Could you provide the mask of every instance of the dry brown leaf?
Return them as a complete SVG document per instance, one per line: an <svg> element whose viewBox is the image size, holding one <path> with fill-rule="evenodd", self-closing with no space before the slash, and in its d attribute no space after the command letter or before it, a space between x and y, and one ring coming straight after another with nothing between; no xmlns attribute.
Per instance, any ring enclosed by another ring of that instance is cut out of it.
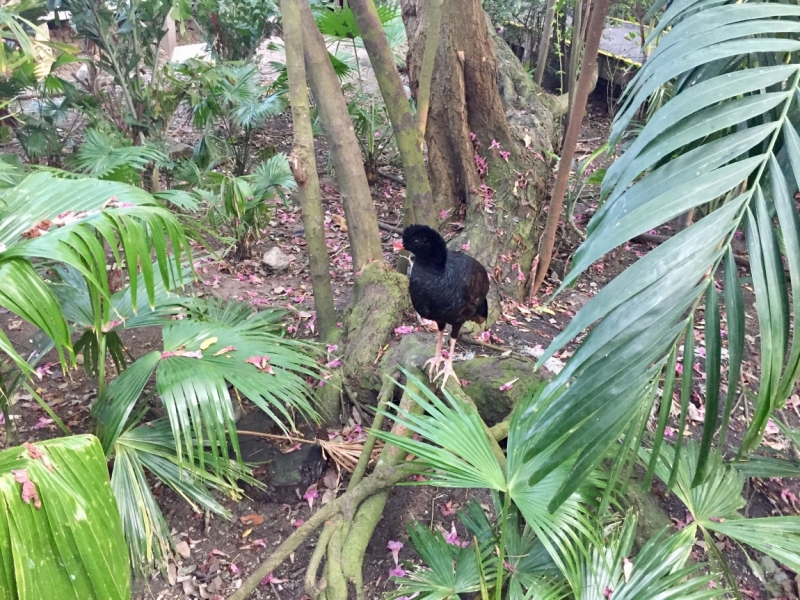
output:
<svg viewBox="0 0 800 600"><path fill-rule="evenodd" d="M342 216L334 213L331 217L332 222L338 227L340 228L342 232L347 232L347 226L346 219Z"/></svg>
<svg viewBox="0 0 800 600"><path fill-rule="evenodd" d="M256 514L251 514L240 517L241 523L247 526L256 526L261 525L264 521L264 517L260 515Z"/></svg>

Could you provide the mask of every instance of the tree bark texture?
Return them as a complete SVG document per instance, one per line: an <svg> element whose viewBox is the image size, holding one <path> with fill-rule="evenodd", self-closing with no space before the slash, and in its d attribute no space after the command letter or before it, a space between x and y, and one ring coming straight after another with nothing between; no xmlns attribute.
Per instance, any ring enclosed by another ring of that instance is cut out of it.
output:
<svg viewBox="0 0 800 600"><path fill-rule="evenodd" d="M522 299L536 251L538 232L536 222L548 172L544 156L552 146L553 133L552 116L546 94L532 82L511 50L495 33L479 0L443 0L440 37L432 80L430 109L425 136L428 150L428 167L437 213L443 220L450 220L459 232L449 243L452 249L465 249L487 267L496 289L515 299ZM416 98L427 34L429 4L422 0L401 0L403 18L409 41L408 70L411 89ZM490 295L490 322L497 308L495 295Z"/></svg>
<svg viewBox="0 0 800 600"><path fill-rule="evenodd" d="M589 18L585 54L576 86L560 158L558 170L550 203L545 227L540 242L541 256L531 289L531 295L536 294L547 273L551 262L557 229L563 207L563 201L568 182L571 165L577 143L589 93L593 87L593 81L596 68L597 56L610 0L596 0Z"/></svg>
<svg viewBox="0 0 800 600"><path fill-rule="evenodd" d="M382 26L373 0L351 0L349 4L353 12L385 103L403 165L407 191L405 206L405 224L420 223L435 226L431 189L413 115L403 87L388 40Z"/></svg>
<svg viewBox="0 0 800 600"><path fill-rule="evenodd" d="M288 94L291 106L294 136L292 153L289 162L298 186L298 195L302 211L317 320L321 341L330 341L337 332L337 319L334 304L324 227L324 216L314 153L314 144L303 53L303 35L298 0L281 0L281 13L283 26L289 90Z"/></svg>
<svg viewBox="0 0 800 600"><path fill-rule="evenodd" d="M340 84L333 69L324 40L317 27L307 0L299 0L303 32L303 47L310 86L317 106L334 167L347 223L354 271L359 271L370 261L384 261L376 213L363 165L361 153Z"/></svg>

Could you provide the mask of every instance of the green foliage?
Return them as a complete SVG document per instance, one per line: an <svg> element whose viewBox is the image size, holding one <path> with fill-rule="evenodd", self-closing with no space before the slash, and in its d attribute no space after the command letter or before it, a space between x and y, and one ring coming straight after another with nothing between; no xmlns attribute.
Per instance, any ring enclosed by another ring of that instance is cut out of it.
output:
<svg viewBox="0 0 800 600"><path fill-rule="evenodd" d="M721 564L721 568L726 574L730 572L723 555L717 551L711 534L721 534L770 556L793 570L800 568L800 517L778 517L746 518L738 512L747 504L742 494L745 478L737 463L727 465L715 454L706 464L706 476L698 486L693 483L702 455L702 445L691 439L681 455L680 463L676 463L676 451L670 447L665 447L656 461L655 474L666 483L670 480L672 472L676 472L674 492L694 519L686 525L693 539L698 532L710 543L711 557ZM756 462L746 466L746 471L750 476L765 477L776 475L774 471ZM639 453L642 460L648 463L652 457L651 451L643 448ZM735 578L729 576L730 586L736 586ZM790 476L796 473L783 473L783 476Z"/></svg>
<svg viewBox="0 0 800 600"><path fill-rule="evenodd" d="M603 522L594 509L595 499L602 495L605 476L593 470L580 488L552 512L547 509L569 475L579 447L544 479L531 485L530 474L551 457L541 456L531 463L523 460L530 445L524 428L531 422L523 419L538 398L532 394L515 409L510 425L505 468L500 465L490 446L477 412L444 390L444 401L409 374L409 386L402 389L426 411L418 416L393 407L397 412L395 420L423 438L416 440L377 430L372 433L416 457L411 464L426 472L424 485L454 488L465 487L490 489L493 493L496 522L492 522L475 502L458 516L473 538L462 543L453 530L447 540L419 525L411 527L411 541L427 567L410 571L407 577L394 579L400 586L394 597L419 593L421 598L442 599L488 590L498 598L587 598L603 600L611 590L616 598L713 598L720 593L707 587L714 575L701 576L699 564L686 565L695 538L686 531L669 537L662 531L638 552L630 572L624 566L632 551L636 520L632 517Z"/></svg>
<svg viewBox="0 0 800 600"><path fill-rule="evenodd" d="M141 185L141 174L149 163L156 162L164 162L168 159L163 153L149 146L132 146L130 142L119 136L115 138L110 135L95 129L86 129L83 143L78 148L74 158L74 165L76 170L100 179L122 182L134 185Z"/></svg>
<svg viewBox="0 0 800 600"><path fill-rule="evenodd" d="M253 58L260 44L266 39L272 36L277 26L280 16L278 4L273 0L200 0L193 3L188 0L179 0L173 15L181 21L191 19L197 24L205 41L216 59L223 61L248 61Z"/></svg>
<svg viewBox="0 0 800 600"><path fill-rule="evenodd" d="M93 302L92 324L97 331L110 320L109 304L100 300L111 297L102 241L110 245L116 264L140 265L146 296L153 301L157 279L170 280L166 265L173 259L168 257L168 243L176 261L189 252L185 235L174 216L141 189L112 181L66 178L63 173L52 171L29 174L16 185L2 191L3 203L0 207L0 273L7 284L0 291L0 304L45 332L53 341L64 366L66 352L73 352L69 331L59 304L33 263L44 260L67 265L77 270L84 279ZM30 369L2 334L0 338L0 352L9 356L27 373ZM131 291L134 302L141 290L134 277ZM154 251L159 267L154 270L150 258Z"/></svg>
<svg viewBox="0 0 800 600"><path fill-rule="evenodd" d="M584 329L594 326L570 361L527 413L528 461L553 451L558 458L580 453L571 474L553 500L553 508L572 493L635 418L652 405L651 385L659 382L665 365L674 352L684 365L680 391L682 414L678 430L681 437L693 384L695 310L704 308L707 370L706 418L692 486L704 485L713 456L721 451L712 434L722 422L726 428L736 397L744 343L744 307L731 245L737 231L744 230L752 273L763 362L756 405L739 452L743 457L758 446L771 413L785 402L800 373L800 343L788 324L800 311L800 219L794 199L800 172L800 138L796 130L800 44L794 38L800 29L800 10L774 1L721 6L687 2L670 5L650 38L663 34L656 49L629 86L612 128L610 147L615 147L643 103L664 84L672 83L672 95L606 173L601 193L605 202L589 224L587 238L576 253L562 287L572 284L579 274L608 251L699 206L706 215L630 267L587 303L539 361L545 360ZM725 310L728 334L729 369L725 373L721 359L721 326L714 315ZM563 463L552 459L532 471L533 484ZM714 294L713 274L726 283L722 295ZM676 441L676 465L680 464L681 440ZM723 395L720 384L728 374L728 392ZM663 419L656 437L663 440Z"/></svg>
<svg viewBox="0 0 800 600"><path fill-rule="evenodd" d="M5 599L36 600L44 598L130 598L129 564L120 519L109 483L106 461L98 440L92 436L74 436L11 448L0 453L0 597Z"/></svg>
<svg viewBox="0 0 800 600"><path fill-rule="evenodd" d="M238 176L227 175L213 171L200 171L194 163L187 161L182 164L177 173L179 177L196 188L197 194L205 200L209 207L208 218L212 229L222 236L232 240L235 245L235 256L240 259L249 258L270 213L270 206L278 197L286 204L285 190L294 189L296 185L285 154L280 153L259 164L252 175Z"/></svg>
<svg viewBox="0 0 800 600"><path fill-rule="evenodd" d="M63 0L63 6L72 13L71 22L80 36L95 45L100 54L99 67L111 76L122 92L122 103L98 90L96 94L105 111L105 117L109 119L135 143L142 143L142 137L159 140L164 137L169 120L183 97L181 82L171 75L171 67L159 67L159 44L166 32L163 25L172 7L172 0L127 0L117 3L114 10L108 5L90 0ZM151 70L152 76L146 81L140 62Z"/></svg>
<svg viewBox="0 0 800 600"><path fill-rule="evenodd" d="M187 94L193 113L194 126L203 131L203 135L195 147L193 160L202 169L218 166L228 166L236 177L248 173L256 157L252 156L253 133L270 118L282 113L287 107L283 94L267 93L267 87L262 85L260 75L255 65L247 64L226 63L215 66L193 58L179 67L178 72L188 80Z"/></svg>
<svg viewBox="0 0 800 600"><path fill-rule="evenodd" d="M363 93L357 93L348 105L348 110L352 118L356 135L364 157L364 162L369 181L372 182L377 175L378 162L387 150L392 149L394 138L393 129L386 113L385 105L382 100L373 98Z"/></svg>

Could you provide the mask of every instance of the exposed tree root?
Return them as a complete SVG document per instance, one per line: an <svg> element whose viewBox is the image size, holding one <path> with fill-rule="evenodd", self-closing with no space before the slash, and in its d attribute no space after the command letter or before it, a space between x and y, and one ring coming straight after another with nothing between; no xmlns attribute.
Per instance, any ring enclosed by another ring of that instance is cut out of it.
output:
<svg viewBox="0 0 800 600"><path fill-rule="evenodd" d="M345 493L320 509L278 547L276 551L249 576L230 600L243 600L298 547L319 528L324 527L311 558L305 578L305 590L310 597L328 600L346 600L351 585L358 599L365 597L362 576L362 568L364 553L386 505L390 488L412 473L403 467L408 455L394 445L386 445L372 474L362 479L370 452L364 452ZM498 443L508 435L508 417L491 428L484 426L498 460L505 466L505 457ZM379 408L384 408L394 394L394 378L384 376L379 398ZM406 391L401 398L400 407L409 412L419 414L422 410ZM447 390L475 408L475 403L452 381ZM424 381L426 376L415 364L420 359L411 357L406 369ZM411 432L396 422L392 430L394 434L409 437ZM323 557L325 558L324 577L318 581L317 576ZM374 446L375 437L370 435L365 445L367 451ZM373 426L379 428L382 422L380 412ZM414 392L415 386L409 381L407 388Z"/></svg>

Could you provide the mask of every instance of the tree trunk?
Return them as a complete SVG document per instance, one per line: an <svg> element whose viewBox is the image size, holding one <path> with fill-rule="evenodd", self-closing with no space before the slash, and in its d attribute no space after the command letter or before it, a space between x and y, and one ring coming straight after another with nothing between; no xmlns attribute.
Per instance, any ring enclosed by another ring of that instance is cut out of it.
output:
<svg viewBox="0 0 800 600"><path fill-rule="evenodd" d="M307 1L301 0L300 7L303 31L303 45L310 86L318 109L323 130L327 139L346 218L354 270L359 271L370 261L383 261L380 233L375 209L361 158L361 153L340 84L333 69L324 40L317 26Z"/></svg>
<svg viewBox="0 0 800 600"><path fill-rule="evenodd" d="M336 324L337 320L334 305L324 228L324 216L314 153L314 146L303 53L303 34L300 13L297 0L281 0L281 7L289 89L288 94L291 106L294 136L293 149L289 162L298 187L298 194L302 212L318 328L321 341L331 341L337 330Z"/></svg>
<svg viewBox="0 0 800 600"><path fill-rule="evenodd" d="M346 103L322 37L316 25L307 0L299 0L303 32L303 44L310 85L328 143L346 218L355 274L353 296L350 306L342 318L341 342L345 351L342 368L336 369L322 390L326 406L333 401L329 395L334 395L337 402L342 389L355 401L361 401L366 390L378 389L380 385L376 362L393 331L402 321L404 311L410 309L407 278L391 270L384 259L375 208L367 182L360 151Z"/></svg>
<svg viewBox="0 0 800 600"><path fill-rule="evenodd" d="M405 224L420 223L431 225L435 224L432 208L432 195L421 147L416 132L415 122L385 33L382 26L373 0L350 0L350 7L353 12L378 83L394 133L404 170L407 192L405 204Z"/></svg>
<svg viewBox="0 0 800 600"><path fill-rule="evenodd" d="M552 147L553 130L552 117L544 93L532 82L511 50L496 34L478 0L445 0L442 8L441 29L431 89L431 103L426 134L429 162L428 168L437 214L443 214L461 230L449 244L454 249L469 248L469 253L485 265L493 280L505 294L517 299L522 299L536 250L538 233L536 223L548 171L543 155ZM416 97L428 26L428 3L421 0L402 0L403 18L409 38L408 70L411 90ZM490 309L496 315L496 298L490 298Z"/></svg>

